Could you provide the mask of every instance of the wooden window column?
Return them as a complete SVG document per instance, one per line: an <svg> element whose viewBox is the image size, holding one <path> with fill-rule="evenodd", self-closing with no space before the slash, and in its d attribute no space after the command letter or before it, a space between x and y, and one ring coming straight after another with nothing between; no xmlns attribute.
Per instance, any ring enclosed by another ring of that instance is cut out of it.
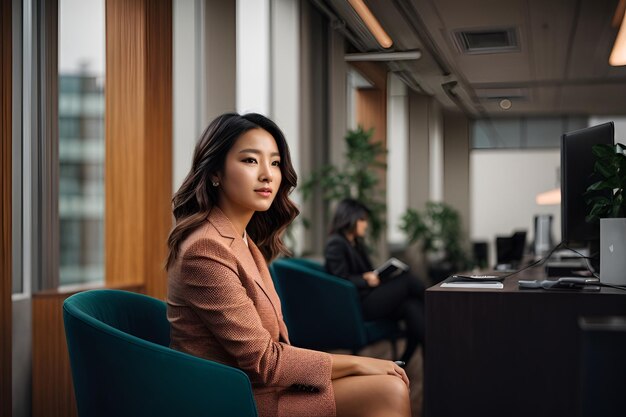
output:
<svg viewBox="0 0 626 417"><path fill-rule="evenodd" d="M166 277L164 266L167 253L166 239L172 224L171 206L172 172L171 154L172 142L172 0L106 0L106 19L105 158L105 280L107 285L134 284L144 285L146 294L164 299L166 294Z"/></svg>
<svg viewBox="0 0 626 417"><path fill-rule="evenodd" d="M0 415L11 416L12 410L12 296L12 160L12 0L0 0L0 150L0 193L2 200L0 212L0 370Z"/></svg>

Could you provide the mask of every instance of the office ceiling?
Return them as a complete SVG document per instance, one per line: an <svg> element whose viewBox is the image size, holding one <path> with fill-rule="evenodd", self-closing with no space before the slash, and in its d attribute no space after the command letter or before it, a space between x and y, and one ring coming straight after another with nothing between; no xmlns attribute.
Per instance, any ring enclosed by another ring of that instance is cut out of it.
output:
<svg viewBox="0 0 626 417"><path fill-rule="evenodd" d="M626 67L610 67L607 61L619 27L611 25L620 0L365 0L367 4L394 41L391 51L421 50L422 58L412 61L391 61L386 64L413 88L436 97L444 106L459 109L474 117L500 117L518 115L626 115ZM346 0L312 0L337 19L335 25L342 27L355 52L378 52L382 50L354 12ZM518 43L501 51L491 50L474 53L462 51L461 43L456 33L462 31L469 32L469 41L473 31L486 32L486 38L477 39L489 43L504 40L504 31ZM506 97L512 105L505 111L500 104Z"/></svg>

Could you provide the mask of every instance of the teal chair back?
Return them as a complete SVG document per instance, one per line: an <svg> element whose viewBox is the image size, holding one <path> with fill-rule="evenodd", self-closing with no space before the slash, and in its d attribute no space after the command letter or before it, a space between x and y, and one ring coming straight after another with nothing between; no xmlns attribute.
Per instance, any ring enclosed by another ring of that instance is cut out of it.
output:
<svg viewBox="0 0 626 417"><path fill-rule="evenodd" d="M174 416L258 416L249 380L246 374L237 369L189 355L169 348L170 328L166 315L166 306L164 302L144 295L118 290L90 290L73 295L64 302L63 309L64 323L79 417L120 416L147 417Z"/></svg>
<svg viewBox="0 0 626 417"><path fill-rule="evenodd" d="M279 292L285 320L289 331L291 342L296 346L312 349L323 350L346 349L356 352L367 345L382 339L389 339L395 352L395 340L398 333L397 322L386 320L364 321L357 289L351 282L326 273L321 263L301 258L285 258L274 261L270 266L270 271Z"/></svg>

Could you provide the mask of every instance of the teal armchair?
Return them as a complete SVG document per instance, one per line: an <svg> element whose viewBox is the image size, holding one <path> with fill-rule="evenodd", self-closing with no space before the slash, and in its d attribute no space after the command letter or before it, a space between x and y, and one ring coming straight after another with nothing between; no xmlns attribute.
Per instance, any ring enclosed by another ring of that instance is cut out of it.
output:
<svg viewBox="0 0 626 417"><path fill-rule="evenodd" d="M92 290L73 295L64 302L63 315L79 417L119 416L148 417L171 416L258 416L249 380L246 374L237 369L189 355L169 348L170 327L166 317L166 306L164 302L144 295L116 290Z"/></svg>
<svg viewBox="0 0 626 417"><path fill-rule="evenodd" d="M281 300L285 321L289 331L291 342L296 346L319 350L350 349L354 354L364 347L377 341L387 339L392 343L393 355L397 358L396 339L399 334L397 322L389 320L364 321L357 289L350 281L326 273L321 264L311 260L299 258L285 258L274 261L270 266L270 271Z"/></svg>

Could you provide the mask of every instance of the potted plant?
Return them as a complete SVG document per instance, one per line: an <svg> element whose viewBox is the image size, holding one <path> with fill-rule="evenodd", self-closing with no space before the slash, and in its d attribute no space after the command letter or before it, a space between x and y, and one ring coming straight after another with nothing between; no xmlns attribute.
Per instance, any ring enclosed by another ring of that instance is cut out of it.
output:
<svg viewBox="0 0 626 417"><path fill-rule="evenodd" d="M626 147L619 143L614 145L594 145L593 150L596 160L594 167L594 172L600 179L587 188L587 203L590 207L590 211L586 221L600 221L600 261L602 281L608 284L625 285L623 253L618 252L618 256L612 256L615 247L623 247L626 243L626 206L624 198L624 189L626 185Z"/></svg>
<svg viewBox="0 0 626 417"><path fill-rule="evenodd" d="M608 145L604 144L594 145L592 149L597 161L594 166L594 173L601 178L587 188L587 203L590 207L590 212L586 219L588 222L595 221L606 218L621 218L625 216L626 212L626 202L624 199L624 190L626 187L626 146L620 143L613 145ZM608 190L605 194L597 195L597 191Z"/></svg>
<svg viewBox="0 0 626 417"><path fill-rule="evenodd" d="M323 192L323 198L328 202L338 202L345 198L354 198L366 205L371 210L370 221L370 231L373 238L378 239L384 227L384 215L386 207L385 203L379 199L380 193L378 189L379 179L378 173L387 167L383 160L386 151L381 143L372 141L373 129L365 131L360 125L356 130L349 130L345 138L347 151L345 157L346 163L341 166L327 165L312 173L302 184L300 188L304 200L308 199L316 188Z"/></svg>
<svg viewBox="0 0 626 417"><path fill-rule="evenodd" d="M435 283L444 279L452 273L467 268L467 257L462 245L463 237L459 212L449 205L439 202L427 202L424 212L409 208L401 217L400 228L406 235L410 244L421 242L421 249L428 264L428 272L430 277Z"/></svg>

